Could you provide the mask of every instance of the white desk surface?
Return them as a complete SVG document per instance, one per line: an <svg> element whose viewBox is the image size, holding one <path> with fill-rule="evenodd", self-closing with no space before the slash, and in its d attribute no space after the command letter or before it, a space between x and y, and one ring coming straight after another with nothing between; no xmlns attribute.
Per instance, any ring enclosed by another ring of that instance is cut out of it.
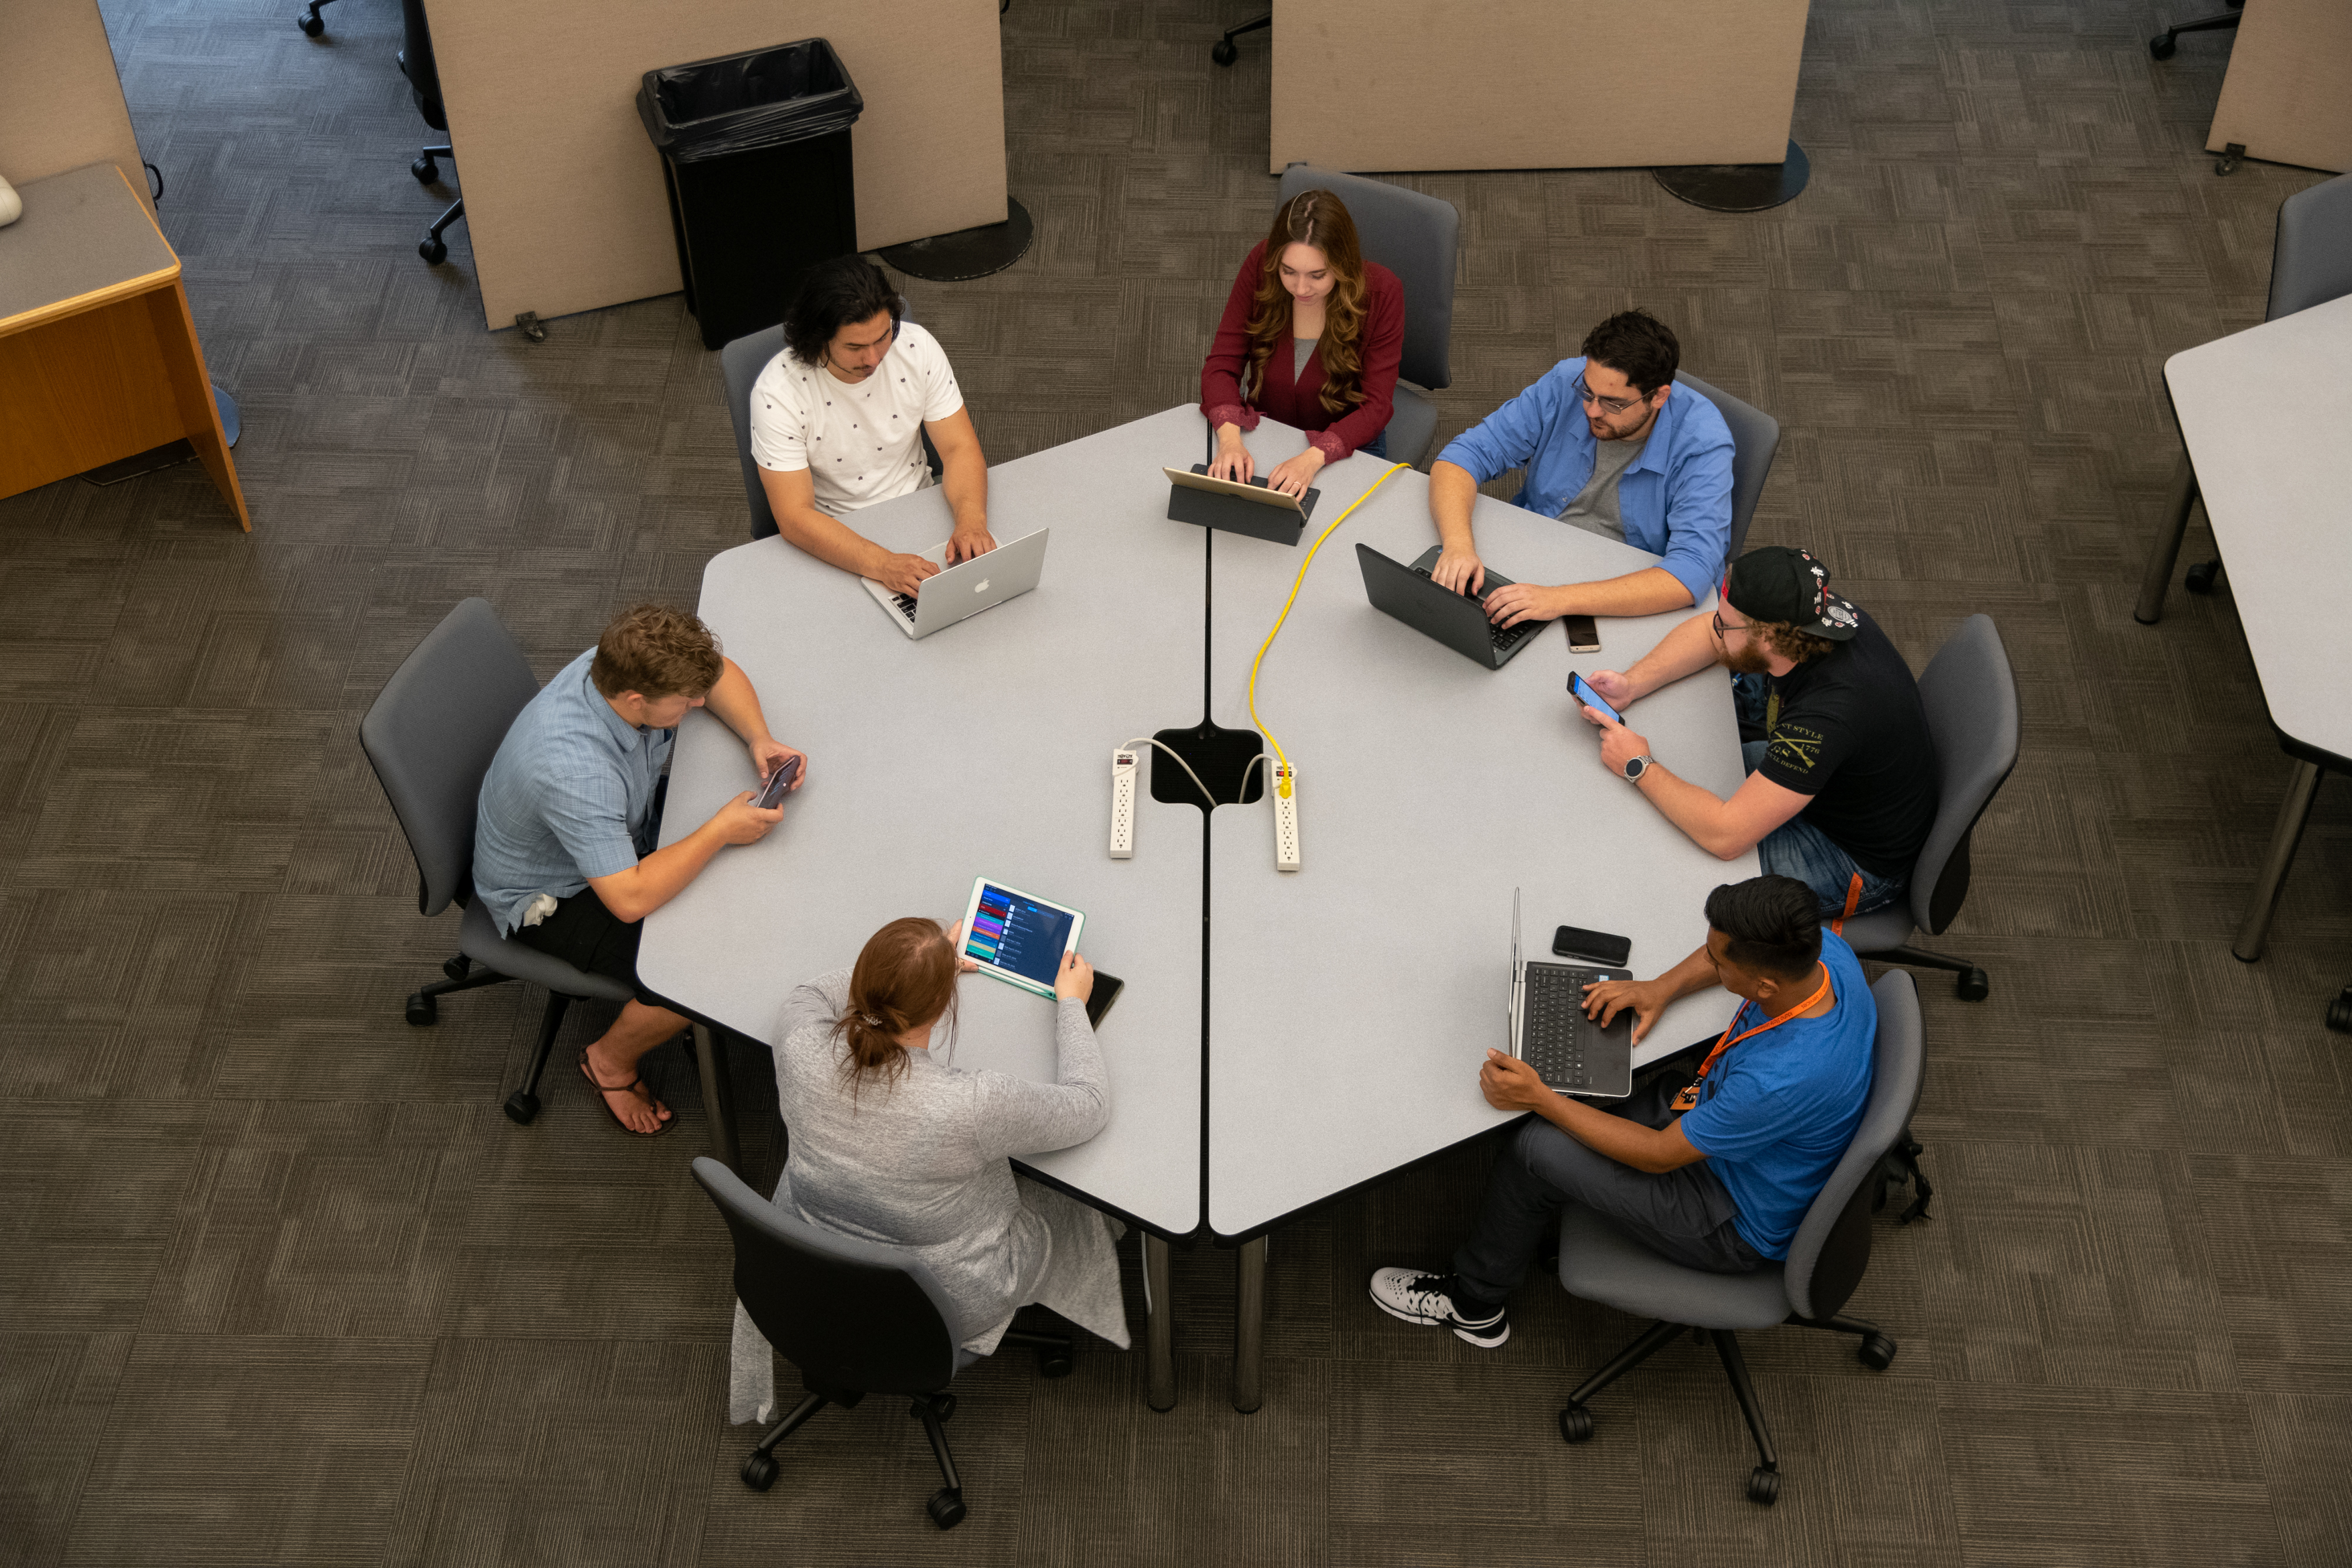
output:
<svg viewBox="0 0 2352 1568"><path fill-rule="evenodd" d="M1199 462L1203 431L1197 411L1179 408L990 470L990 526L1001 542L1044 526L1054 529L1039 589L919 642L907 640L856 580L772 538L723 552L707 567L699 612L758 688L772 733L809 753L809 779L765 841L724 851L683 894L647 919L638 969L648 988L771 1045L782 998L796 983L852 961L871 932L898 915L960 916L974 875L984 874L1086 911L1082 952L1129 986L1101 1030L1114 1103L1109 1126L1088 1144L1021 1163L1171 1236L1189 1235L1200 1224L1202 814L1144 800L1135 858L1108 858L1110 751L1129 737L1197 721L1202 711L1203 530L1167 521L1163 465ZM960 1063L1041 1079L1051 1076L1051 1003L977 974L962 981ZM664 840L679 837L755 778L747 755L723 726L698 712L682 727L666 808ZM937 486L858 513L857 529L898 549L925 549L948 537L950 513Z"/></svg>
<svg viewBox="0 0 2352 1568"><path fill-rule="evenodd" d="M1298 767L1303 870L1275 870L1270 803L1223 807L1212 817L1209 1224L1219 1235L1238 1236L1512 1119L1485 1103L1475 1081L1486 1050L1506 1040L1512 890L1523 888L1525 954L1548 960L1553 927L1570 923L1630 936L1632 971L1644 978L1674 965L1704 940L1706 891L1758 873L1754 852L1725 862L1700 850L1600 762L1594 734L1564 693L1572 657L1556 623L1499 671L1483 668L1370 606L1354 548L1360 541L1407 563L1436 541L1422 474L1397 472L1322 547L1259 676L1258 712ZM1213 546L1212 716L1219 725L1246 728L1248 668L1319 530L1379 477L1384 465L1360 455L1321 471L1318 518L1296 549L1221 533ZM1743 778L1728 679L1704 672L1646 698L1627 717L1679 775L1727 795ZM1616 576L1657 558L1482 497L1475 513L1481 558L1516 580L1552 583ZM1675 1003L1643 1044L1645 1061L1721 1030L1736 1000L1713 990ZM1578 669L1625 668L1688 614L1601 621L1601 653L1572 656ZM1262 465L1297 450L1299 435L1267 423L1249 441Z"/></svg>
<svg viewBox="0 0 2352 1568"><path fill-rule="evenodd" d="M2342 451L2352 424L2352 297L2346 297L2175 354L2164 367L2171 398L2242 616L2245 634L2273 724L2289 738L2352 759L2352 701L2347 701L2338 670L2345 606L2352 598L2352 493L2346 488Z"/></svg>

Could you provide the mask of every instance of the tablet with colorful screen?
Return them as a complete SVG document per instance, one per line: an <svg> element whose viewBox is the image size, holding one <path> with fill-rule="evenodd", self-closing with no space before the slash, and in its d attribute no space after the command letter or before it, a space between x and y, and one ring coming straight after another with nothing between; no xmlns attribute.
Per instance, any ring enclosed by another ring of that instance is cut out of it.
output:
<svg viewBox="0 0 2352 1568"><path fill-rule="evenodd" d="M962 954L979 964L982 970L1020 988L1051 998L1065 952L1077 949L1084 914L982 877L976 878L964 917Z"/></svg>

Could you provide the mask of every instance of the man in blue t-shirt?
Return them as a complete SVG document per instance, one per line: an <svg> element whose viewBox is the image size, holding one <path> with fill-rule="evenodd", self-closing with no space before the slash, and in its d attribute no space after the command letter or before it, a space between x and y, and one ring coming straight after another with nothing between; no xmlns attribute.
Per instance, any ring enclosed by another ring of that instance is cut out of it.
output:
<svg viewBox="0 0 2352 1568"><path fill-rule="evenodd" d="M1706 900L1707 942L1672 970L1648 982L1612 981L1588 988L1585 1011L1604 1024L1632 1007L1637 1043L1671 1001L1719 984L1744 1002L1698 1073L1664 1073L1605 1109L1549 1091L1524 1061L1489 1050L1480 1089L1496 1108L1536 1112L1495 1166L1478 1223L1445 1275L1391 1266L1376 1270L1369 1291L1381 1310L1408 1322L1450 1327L1466 1343L1495 1349L1510 1335L1504 1297L1517 1287L1568 1202L1601 1212L1659 1254L1691 1268L1741 1274L1784 1257L1797 1228L1853 1136L1872 1084L1876 1008L1852 948L1821 926L1813 893L1794 878L1769 875L1716 888Z"/></svg>

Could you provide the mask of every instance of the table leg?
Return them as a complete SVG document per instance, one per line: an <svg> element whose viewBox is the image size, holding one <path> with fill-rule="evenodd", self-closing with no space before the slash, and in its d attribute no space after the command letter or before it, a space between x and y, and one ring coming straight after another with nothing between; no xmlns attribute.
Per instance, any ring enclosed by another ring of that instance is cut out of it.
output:
<svg viewBox="0 0 2352 1568"><path fill-rule="evenodd" d="M1261 1236L1243 1244L1236 1252L1235 1357L1232 1396L1233 1406L1238 1413L1255 1413L1262 1404L1262 1343L1267 1237Z"/></svg>
<svg viewBox="0 0 2352 1568"><path fill-rule="evenodd" d="M1171 1288L1171 1249L1168 1240L1146 1232L1143 1240L1143 1259L1148 1305L1149 1403L1153 1411L1165 1412L1173 1408L1177 1401L1172 1362L1172 1299Z"/></svg>
<svg viewBox="0 0 2352 1568"><path fill-rule="evenodd" d="M743 1176L727 1051L709 1027L696 1023L692 1030L706 1112L711 1124L715 1156L740 1178Z"/></svg>
<svg viewBox="0 0 2352 1568"><path fill-rule="evenodd" d="M2284 883L2315 799L2323 769L2308 760L2296 760L2261 872L2232 948L2233 956L2247 963L2257 961L2263 955Z"/></svg>
<svg viewBox="0 0 2352 1568"><path fill-rule="evenodd" d="M2134 617L2142 624L2154 624L2160 619L2168 587L2198 490L2194 470L2184 453L2179 463L2173 499L2168 518L2158 531L2149 557Z"/></svg>

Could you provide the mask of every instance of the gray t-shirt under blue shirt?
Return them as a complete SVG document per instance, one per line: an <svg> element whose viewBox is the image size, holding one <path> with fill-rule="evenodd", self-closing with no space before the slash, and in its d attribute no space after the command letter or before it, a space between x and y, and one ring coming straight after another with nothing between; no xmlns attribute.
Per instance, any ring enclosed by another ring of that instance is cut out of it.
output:
<svg viewBox="0 0 2352 1568"><path fill-rule="evenodd" d="M1619 482L1625 470L1638 458L1649 437L1645 434L1639 441L1596 440L1595 467L1587 483L1559 515L1559 519L1607 538L1622 542L1624 536L1619 507Z"/></svg>

